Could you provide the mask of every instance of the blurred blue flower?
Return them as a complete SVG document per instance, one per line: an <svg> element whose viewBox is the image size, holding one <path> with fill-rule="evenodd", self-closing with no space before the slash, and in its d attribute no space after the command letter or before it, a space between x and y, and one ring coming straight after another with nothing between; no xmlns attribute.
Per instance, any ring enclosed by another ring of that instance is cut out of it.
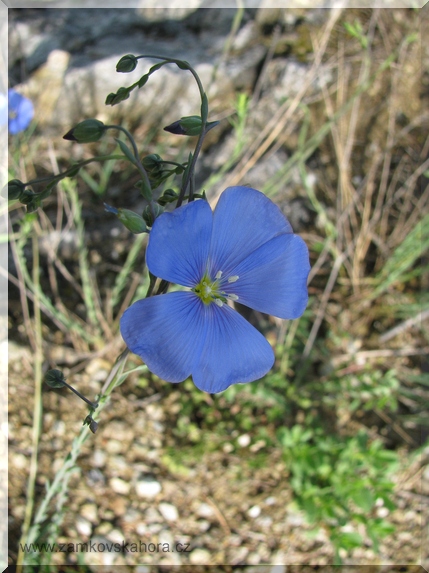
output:
<svg viewBox="0 0 429 573"><path fill-rule="evenodd" d="M2 126L6 124L8 120L8 101L6 96L1 91L0 93L0 126Z"/></svg>
<svg viewBox="0 0 429 573"><path fill-rule="evenodd" d="M8 89L8 122L9 132L12 134L16 134L26 129L29 125L34 115L34 108L31 101L13 89Z"/></svg>
<svg viewBox="0 0 429 573"><path fill-rule="evenodd" d="M156 219L151 232L146 257L149 270L156 276L191 289L152 297L137 301L124 314L120 322L121 333L130 350L141 357L153 373L170 382L180 382L191 376L198 389L211 393L221 392L234 383L250 382L260 378L268 372L274 363L274 353L266 338L229 305L227 301L236 301L258 311L282 318L293 319L299 317L305 310L308 298L307 279L310 268L307 246L299 236L293 234L292 228L277 206L261 192L245 187L231 187L222 193L214 212L205 200L194 201Z"/></svg>

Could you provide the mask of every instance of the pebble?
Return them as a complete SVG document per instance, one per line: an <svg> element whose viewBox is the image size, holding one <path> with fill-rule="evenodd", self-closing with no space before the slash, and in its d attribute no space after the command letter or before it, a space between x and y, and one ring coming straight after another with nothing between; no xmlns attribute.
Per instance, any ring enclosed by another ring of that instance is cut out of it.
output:
<svg viewBox="0 0 429 573"><path fill-rule="evenodd" d="M91 460L94 468L102 468L106 462L106 453L101 450L94 450Z"/></svg>
<svg viewBox="0 0 429 573"><path fill-rule="evenodd" d="M106 445L106 449L109 454L118 454L123 452L124 450L124 445L121 441L113 439L111 439L107 441Z"/></svg>
<svg viewBox="0 0 429 573"><path fill-rule="evenodd" d="M173 505L169 503L163 502L161 502L158 508L165 520L170 521L176 521L178 518L178 512L177 508Z"/></svg>
<svg viewBox="0 0 429 573"><path fill-rule="evenodd" d="M156 497L160 492L162 488L161 484L153 478L146 478L139 480L136 484L135 488L136 490L136 494L140 497L146 498L150 499Z"/></svg>
<svg viewBox="0 0 429 573"><path fill-rule="evenodd" d="M259 506L255 505L250 508L247 513L249 517L254 518L256 518L260 516L261 510Z"/></svg>
<svg viewBox="0 0 429 573"><path fill-rule="evenodd" d="M145 522L148 523L158 523L162 521L162 519L160 515L156 509L152 507L150 507L146 510L145 515Z"/></svg>
<svg viewBox="0 0 429 573"><path fill-rule="evenodd" d="M196 511L197 515L204 518L210 517L214 515L214 511L212 507L208 504L203 502L198 507Z"/></svg>
<svg viewBox="0 0 429 573"><path fill-rule="evenodd" d="M112 529L113 527L111 523L106 521L103 521L97 528L97 534L101 536L108 534Z"/></svg>
<svg viewBox="0 0 429 573"><path fill-rule="evenodd" d="M119 478L110 478L109 483L110 486L114 492L119 494L126 495L129 493L130 489L130 484L127 482Z"/></svg>
<svg viewBox="0 0 429 573"><path fill-rule="evenodd" d="M163 544L167 544L170 548L172 547L174 543L174 539L170 531L168 530L161 530L159 533L158 538L158 542Z"/></svg>
<svg viewBox="0 0 429 573"><path fill-rule="evenodd" d="M376 511L377 517L382 518L384 518L388 516L390 512L389 511L386 507L378 507Z"/></svg>
<svg viewBox="0 0 429 573"><path fill-rule="evenodd" d="M244 562L246 559L248 555L249 551L246 547L243 546L233 551L230 560L231 565L234 565L245 564Z"/></svg>
<svg viewBox="0 0 429 573"><path fill-rule="evenodd" d="M86 519L93 524L97 523L98 521L98 513L96 504L90 503L88 503L83 505L80 509L80 514L81 512L82 517Z"/></svg>
<svg viewBox="0 0 429 573"><path fill-rule="evenodd" d="M240 436L239 436L237 440L238 445L241 447L246 447L250 445L251 440L250 436L248 434L244 434Z"/></svg>
<svg viewBox="0 0 429 573"><path fill-rule="evenodd" d="M137 534L143 537L144 536L148 533L148 527L146 523L144 522L140 522L136 524L135 529Z"/></svg>
<svg viewBox="0 0 429 573"><path fill-rule="evenodd" d="M122 544L123 543L125 539L123 534L120 530L116 529L112 529L106 536L106 538L110 541L114 543Z"/></svg>
<svg viewBox="0 0 429 573"><path fill-rule="evenodd" d="M11 460L13 467L17 468L18 469L24 469L29 467L29 458L20 453L16 453L12 455L11 456Z"/></svg>
<svg viewBox="0 0 429 573"><path fill-rule="evenodd" d="M190 555L190 563L194 565L209 565L211 561L211 556L208 550L202 549L197 548L192 551Z"/></svg>
<svg viewBox="0 0 429 573"><path fill-rule="evenodd" d="M76 528L79 534L85 537L89 537L91 535L92 531L92 526L90 522L86 519L81 516L78 516L76 520Z"/></svg>

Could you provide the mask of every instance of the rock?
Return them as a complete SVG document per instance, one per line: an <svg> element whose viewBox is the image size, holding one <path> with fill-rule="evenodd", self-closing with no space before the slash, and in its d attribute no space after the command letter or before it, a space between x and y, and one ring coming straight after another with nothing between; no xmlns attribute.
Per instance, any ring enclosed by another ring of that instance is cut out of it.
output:
<svg viewBox="0 0 429 573"><path fill-rule="evenodd" d="M96 504L90 503L88 503L83 505L80 509L80 513L82 517L89 521L90 523L94 524L98 523L98 512Z"/></svg>
<svg viewBox="0 0 429 573"><path fill-rule="evenodd" d="M116 493L123 495L128 495L128 494L130 490L130 484L127 482L119 478L115 477L109 480L109 484L112 490Z"/></svg>
<svg viewBox="0 0 429 573"><path fill-rule="evenodd" d="M162 502L161 502L158 507L159 510L163 517L168 521L176 521L178 518L178 512L177 508L173 505L168 503Z"/></svg>
<svg viewBox="0 0 429 573"><path fill-rule="evenodd" d="M232 551L230 556L229 563L232 565L246 564L246 562L245 561L249 553L249 550L245 547L243 546L241 547Z"/></svg>
<svg viewBox="0 0 429 573"><path fill-rule="evenodd" d="M69 127L88 117L96 117L109 121L126 117L129 122L140 123L143 116L147 126L171 123L184 115L193 115L200 109L197 84L190 80L190 73L179 70L175 64L168 64L152 75L143 89L134 90L129 99L114 107L104 105L106 96L137 81L159 60L149 59L140 62L136 70L128 74L116 73L116 64L122 55L129 53L149 53L181 58L190 62L195 68L208 92L209 97L219 110L225 110L233 99L235 89L250 89L255 79L257 66L264 56L265 48L257 43L251 48L242 37L242 51L224 63L222 59L226 38L230 30L234 14L232 10L201 10L195 16L185 8L183 14L188 16L186 23L180 21L174 7L176 21L159 21L163 12L156 9L146 12L121 8L120 12L107 9L80 10L80 18L76 18L72 10L53 10L33 14L33 18L11 19L10 69L14 84L19 83L20 66L24 65L33 75L23 88L35 102L39 125L61 129ZM216 82L211 81L216 74ZM206 33L200 35L202 28Z"/></svg>
<svg viewBox="0 0 429 573"><path fill-rule="evenodd" d="M249 435L247 434L243 434L237 438L237 442L240 447L247 447L251 443L251 439Z"/></svg>
<svg viewBox="0 0 429 573"><path fill-rule="evenodd" d="M261 510L259 506L255 505L250 508L247 513L249 517L253 518L254 519L260 516Z"/></svg>
<svg viewBox="0 0 429 573"><path fill-rule="evenodd" d="M201 503L198 507L196 511L197 515L200 517L206 518L211 517L214 515L214 511L212 507L209 504L205 503Z"/></svg>
<svg viewBox="0 0 429 573"><path fill-rule="evenodd" d="M106 454L103 450L95 449L91 457L92 466L96 468L100 468L104 466L106 462Z"/></svg>
<svg viewBox="0 0 429 573"><path fill-rule="evenodd" d="M88 537L91 535L92 530L92 526L90 522L86 519L81 516L78 516L76 520L76 528L78 532L81 536Z"/></svg>
<svg viewBox="0 0 429 573"><path fill-rule="evenodd" d="M153 478L148 477L141 479L137 482L135 487L136 493L139 497L147 498L150 499L156 497L160 492L162 488L161 484Z"/></svg>
<svg viewBox="0 0 429 573"><path fill-rule="evenodd" d="M210 553L207 550L198 548L192 551L189 558L191 564L196 565L210 565L211 561L212 561Z"/></svg>

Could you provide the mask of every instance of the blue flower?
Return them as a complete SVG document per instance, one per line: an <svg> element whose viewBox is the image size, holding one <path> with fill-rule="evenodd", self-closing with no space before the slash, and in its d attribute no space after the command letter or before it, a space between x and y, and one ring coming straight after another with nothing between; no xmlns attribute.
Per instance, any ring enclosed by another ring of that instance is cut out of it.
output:
<svg viewBox="0 0 429 573"><path fill-rule="evenodd" d="M8 122L9 132L12 134L16 134L26 129L29 125L34 115L34 108L31 101L17 92L13 89L8 89L8 105L9 109L8 118Z"/></svg>
<svg viewBox="0 0 429 573"><path fill-rule="evenodd" d="M223 192L213 213L205 200L194 201L156 219L151 231L146 256L148 269L156 276L191 289L151 297L135 302L122 316L120 326L122 335L130 350L141 357L153 373L169 382L180 382L191 376L198 389L211 393L221 392L232 384L250 382L263 377L274 364L274 352L264 336L229 305L227 301L236 301L255 310L282 318L293 319L301 316L308 304L307 279L310 268L308 250L303 240L293 233L291 226L278 207L261 192L245 187L231 187Z"/></svg>

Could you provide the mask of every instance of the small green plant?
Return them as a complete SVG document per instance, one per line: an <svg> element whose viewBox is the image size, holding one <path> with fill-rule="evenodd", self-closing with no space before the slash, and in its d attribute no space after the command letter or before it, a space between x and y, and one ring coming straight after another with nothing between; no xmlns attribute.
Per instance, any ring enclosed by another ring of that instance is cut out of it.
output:
<svg viewBox="0 0 429 573"><path fill-rule="evenodd" d="M343 439L325 434L321 427L311 428L296 425L291 428L281 428L278 432L278 437L283 449L283 458L291 476L290 481L298 507L303 510L309 523L327 530L335 548L337 564L341 563L341 550L346 551L362 545L365 540L364 535L371 540L374 550L377 551L380 538L393 531L393 527L376 515L376 502L381 503L390 510L395 508L391 498L394 483L387 477L397 468L397 455L393 452L385 449L379 440L370 441L365 431L360 431L355 437Z"/></svg>

